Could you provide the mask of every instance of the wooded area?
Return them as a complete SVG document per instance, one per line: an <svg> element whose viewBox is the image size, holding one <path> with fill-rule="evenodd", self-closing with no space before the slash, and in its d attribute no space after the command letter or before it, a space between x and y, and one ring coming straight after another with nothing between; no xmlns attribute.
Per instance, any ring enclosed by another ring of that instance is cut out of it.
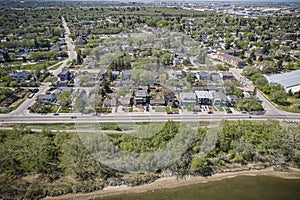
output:
<svg viewBox="0 0 300 200"><path fill-rule="evenodd" d="M159 168L157 163L151 164L157 167L149 168L148 172L127 173L109 168L99 161L83 144L78 134L62 132L56 133L46 130L40 133L36 133L22 125L14 130L0 131L0 194L0 198L39 198L47 195L54 196L66 193L87 192L97 190L109 185L127 184L131 185L144 184L152 181L159 177L163 171L169 171L180 177L187 175L199 175L206 176L228 169L245 166L249 164L268 166L300 166L300 126L295 124L287 124L272 120L265 121L225 121L221 130L215 131L200 127L196 131L180 123L171 121L161 125L148 125L132 134L107 134L115 146L126 152L131 152L140 154L157 151L164 148L171 143L179 133L185 133L176 146L180 149L184 139L188 140L186 136L190 135L189 139L190 145L180 158L167 166ZM210 150L204 154L206 141L213 133L217 137ZM147 128L149 133L146 137L139 137L139 132ZM120 128L116 129L116 125L113 125L114 130L120 130ZM150 130L151 127L157 127L157 129Z"/></svg>

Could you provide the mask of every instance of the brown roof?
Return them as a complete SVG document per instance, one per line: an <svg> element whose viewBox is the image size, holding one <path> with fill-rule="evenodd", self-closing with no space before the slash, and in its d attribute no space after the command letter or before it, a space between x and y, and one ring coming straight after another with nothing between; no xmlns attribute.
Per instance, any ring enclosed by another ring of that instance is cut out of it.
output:
<svg viewBox="0 0 300 200"><path fill-rule="evenodd" d="M163 105L167 102L163 99L153 99L155 100L150 100L150 104L158 104Z"/></svg>

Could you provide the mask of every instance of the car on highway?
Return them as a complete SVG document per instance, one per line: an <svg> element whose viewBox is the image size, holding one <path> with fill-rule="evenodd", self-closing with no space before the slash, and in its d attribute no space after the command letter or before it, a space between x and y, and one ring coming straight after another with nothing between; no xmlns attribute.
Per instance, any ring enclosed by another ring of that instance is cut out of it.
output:
<svg viewBox="0 0 300 200"><path fill-rule="evenodd" d="M173 114L173 112L169 111L167 112L165 113L167 114Z"/></svg>
<svg viewBox="0 0 300 200"><path fill-rule="evenodd" d="M78 117L76 116L71 116L71 119L76 119Z"/></svg>
<svg viewBox="0 0 300 200"><path fill-rule="evenodd" d="M53 116L59 116L59 113L54 113Z"/></svg>
<svg viewBox="0 0 300 200"><path fill-rule="evenodd" d="M213 111L210 110L209 112L208 110L208 114L213 114Z"/></svg>

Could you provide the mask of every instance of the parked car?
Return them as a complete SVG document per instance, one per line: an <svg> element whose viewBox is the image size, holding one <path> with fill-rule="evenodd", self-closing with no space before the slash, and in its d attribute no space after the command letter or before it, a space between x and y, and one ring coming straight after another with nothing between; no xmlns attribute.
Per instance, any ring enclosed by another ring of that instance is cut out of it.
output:
<svg viewBox="0 0 300 200"><path fill-rule="evenodd" d="M226 113L232 113L232 111L231 110L227 110Z"/></svg>
<svg viewBox="0 0 300 200"><path fill-rule="evenodd" d="M38 88L34 88L32 91L34 93L36 93L40 90Z"/></svg>
<svg viewBox="0 0 300 200"><path fill-rule="evenodd" d="M31 93L28 97L28 98L32 98L35 94L36 93Z"/></svg>
<svg viewBox="0 0 300 200"><path fill-rule="evenodd" d="M97 116L98 115L97 112L94 112L93 114L92 112L92 116Z"/></svg>
<svg viewBox="0 0 300 200"><path fill-rule="evenodd" d="M208 114L213 114L213 111L210 110L209 112L208 110Z"/></svg>

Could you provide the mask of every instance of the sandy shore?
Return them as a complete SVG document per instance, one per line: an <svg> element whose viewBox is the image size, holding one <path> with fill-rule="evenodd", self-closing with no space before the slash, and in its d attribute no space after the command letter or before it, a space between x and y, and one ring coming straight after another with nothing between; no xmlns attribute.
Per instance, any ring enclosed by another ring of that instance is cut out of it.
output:
<svg viewBox="0 0 300 200"><path fill-rule="evenodd" d="M44 199L51 200L63 200L76 199L85 200L103 197L105 197L123 194L134 193L141 193L155 190L159 190L184 186L195 184L201 184L206 183L211 181L215 181L222 180L228 178L233 178L237 176L270 176L283 178L288 179L300 179L300 169L290 168L288 172L280 172L276 171L272 168L266 168L268 169L257 170L253 170L234 172L216 174L212 176L208 177L195 176L187 177L185 179L181 179L177 180L176 177L159 178L152 183L139 186L129 187L125 185L117 186L110 186L98 191L87 193L68 194L56 197L47 197Z"/></svg>

